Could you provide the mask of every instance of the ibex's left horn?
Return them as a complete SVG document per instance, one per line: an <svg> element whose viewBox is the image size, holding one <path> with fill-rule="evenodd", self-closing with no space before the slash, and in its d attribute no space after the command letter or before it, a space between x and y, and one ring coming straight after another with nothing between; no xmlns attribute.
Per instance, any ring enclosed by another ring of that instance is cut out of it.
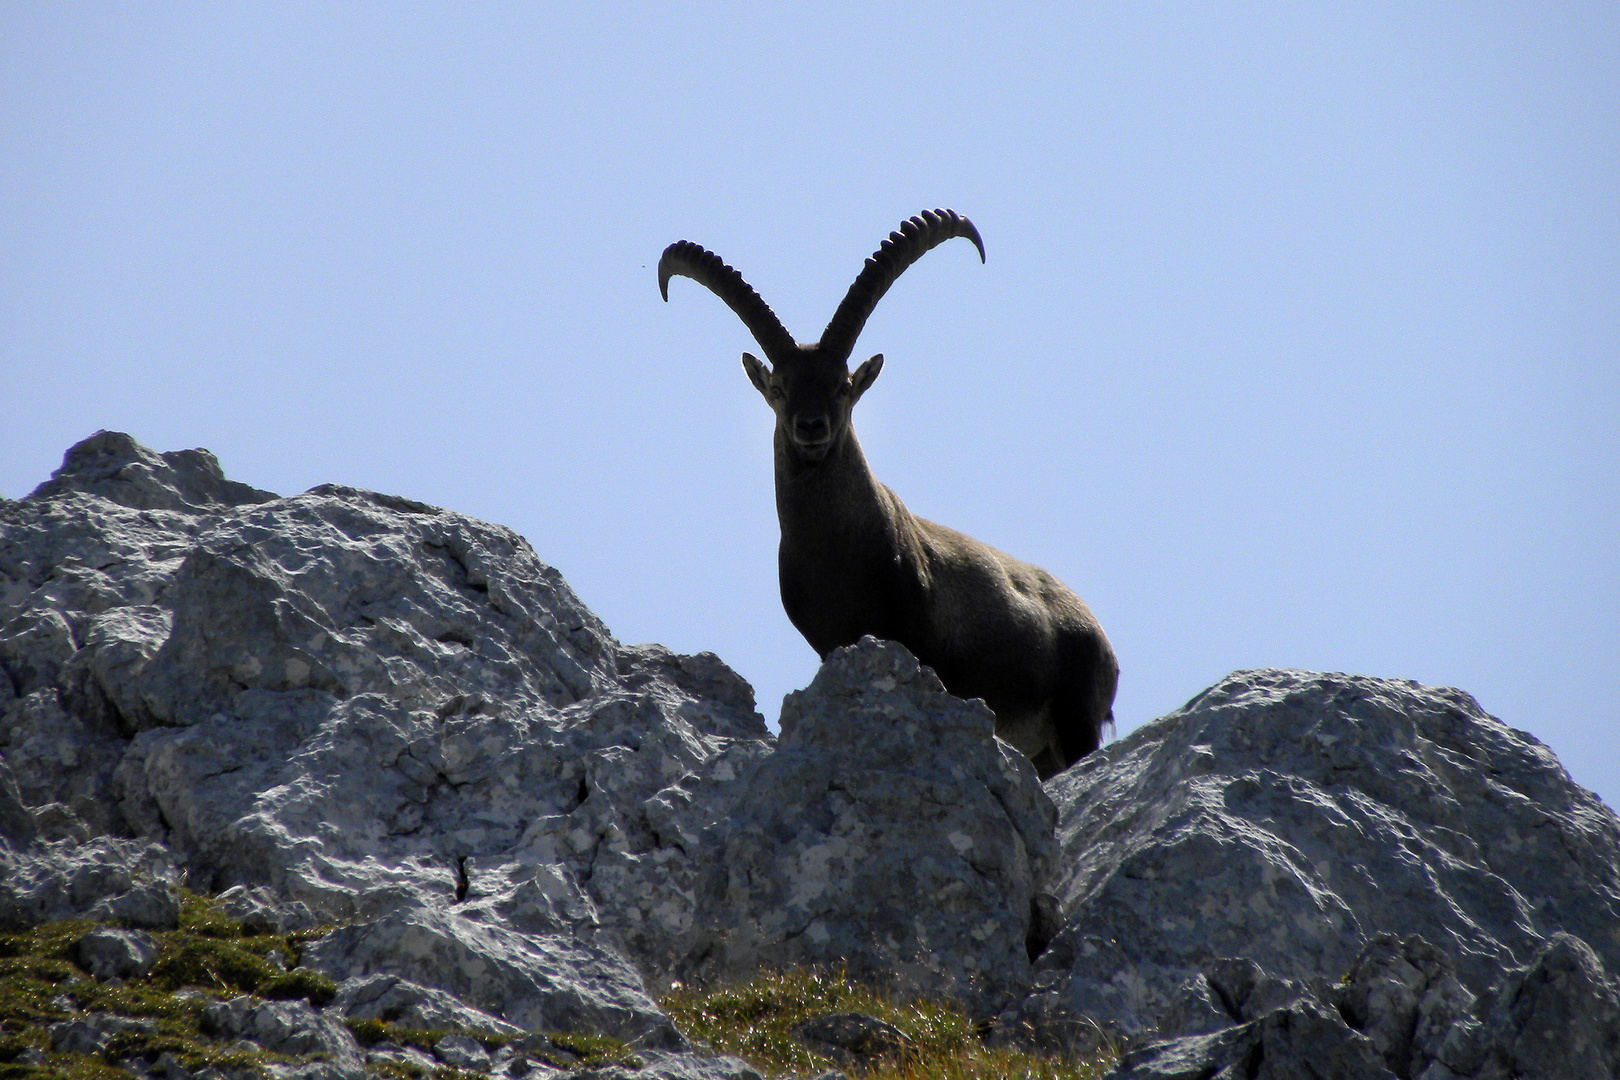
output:
<svg viewBox="0 0 1620 1080"><path fill-rule="evenodd" d="M686 276L706 286L724 301L745 324L773 364L798 350L796 343L772 310L738 272L712 252L692 242L683 240L670 245L663 253L658 266L659 287L664 300L668 301L668 282L673 275Z"/></svg>
<svg viewBox="0 0 1620 1080"><path fill-rule="evenodd" d="M911 218L901 224L868 260L822 334L820 345L822 354L847 358L872 311L894 281L927 251L951 238L966 237L974 243L983 262L985 258L984 246L976 228L968 219L949 209L935 209Z"/></svg>

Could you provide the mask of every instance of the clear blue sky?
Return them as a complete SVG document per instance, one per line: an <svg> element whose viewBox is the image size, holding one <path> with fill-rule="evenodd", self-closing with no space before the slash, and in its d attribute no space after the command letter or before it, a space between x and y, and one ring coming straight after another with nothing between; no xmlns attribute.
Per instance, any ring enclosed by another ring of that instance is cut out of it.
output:
<svg viewBox="0 0 1620 1080"><path fill-rule="evenodd" d="M767 719L816 666L777 600L769 415L737 363L754 342L719 300L687 281L660 302L653 267L668 242L696 239L739 268L799 337L815 338L867 255L904 216L941 204L968 214L984 233L986 265L961 241L933 251L888 293L856 349L888 361L855 417L873 469L918 511L1054 570L1094 606L1122 657L1121 732L1172 709L1234 668L1287 665L1452 684L1550 745L1578 780L1620 805L1620 4L1251 4L327 4L5 4L0 14L0 494L19 498L47 477L69 445L100 427L124 430L155 449L212 448L233 478L289 495L331 481L403 494L514 527L624 639L716 652L754 684Z"/></svg>

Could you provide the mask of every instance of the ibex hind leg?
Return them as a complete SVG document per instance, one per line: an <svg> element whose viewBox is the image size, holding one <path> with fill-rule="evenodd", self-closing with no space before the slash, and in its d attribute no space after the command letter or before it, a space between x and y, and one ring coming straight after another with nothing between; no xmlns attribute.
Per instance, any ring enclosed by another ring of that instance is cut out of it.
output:
<svg viewBox="0 0 1620 1080"><path fill-rule="evenodd" d="M1043 783L1065 769L1068 763L1064 761L1061 752L1049 746L1043 749L1030 759L1040 779Z"/></svg>
<svg viewBox="0 0 1620 1080"><path fill-rule="evenodd" d="M1051 718L1065 759L1058 768L1066 768L1099 748L1105 735L1112 735L1114 721L1112 707L1118 680L1118 664L1110 644L1099 632L1067 635L1064 650L1064 668L1053 696Z"/></svg>

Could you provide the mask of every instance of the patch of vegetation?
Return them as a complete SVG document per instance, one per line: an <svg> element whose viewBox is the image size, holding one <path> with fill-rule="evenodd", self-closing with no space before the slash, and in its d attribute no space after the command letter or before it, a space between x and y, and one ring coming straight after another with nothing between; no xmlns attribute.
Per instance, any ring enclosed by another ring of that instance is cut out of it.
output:
<svg viewBox="0 0 1620 1080"><path fill-rule="evenodd" d="M148 932L158 951L149 973L120 982L99 982L77 966L79 943L98 925L86 919L47 923L22 933L0 933L0 1080L129 1080L129 1066L150 1069L167 1056L189 1071L258 1072L268 1063L293 1059L205 1035L202 1019L209 1004L244 993L263 998L302 998L321 1008L336 996L332 981L298 965L301 947L322 930L285 935L248 932L207 897L185 895L178 930ZM665 1011L693 1041L744 1059L765 1074L810 1077L834 1068L871 1080L1089 1080L1107 1071L1111 1058L1077 1061L987 1046L972 1019L951 1003L895 999L830 972L799 970L763 974L744 984L702 989L677 985L660 1000ZM858 1013L890 1025L902 1034L903 1051L862 1068L815 1052L796 1035L804 1022L840 1013ZM642 1064L632 1050L613 1038L588 1033L522 1037L518 1046L529 1059L561 1070ZM449 1030L418 1029L378 1020L350 1020L347 1024L363 1047L415 1048L429 1055ZM105 1029L94 1051L75 1050L59 1035L53 1050L52 1027L95 1015L123 1018ZM394 1080L475 1080L477 1073L378 1059L371 1068ZM495 1052L513 1041L497 1033L457 1030Z"/></svg>
<svg viewBox="0 0 1620 1080"><path fill-rule="evenodd" d="M297 944L285 936L247 933L210 900L187 894L183 899L179 929L147 932L158 950L150 972L119 982L99 982L76 964L79 944L98 924L82 919L45 923L26 932L0 934L0 1080L128 1080L127 1062L155 1063L166 1054L190 1071L210 1067L226 1071L252 1069L285 1056L212 1040L201 1031L204 1009L216 1000L245 993L265 998L304 998L319 1006L332 1000L337 989L331 980L297 966ZM99 1014L118 1019L85 1040L98 1044L93 1051L53 1047L51 1028Z"/></svg>
<svg viewBox="0 0 1620 1080"><path fill-rule="evenodd" d="M542 1041L533 1037L522 1039L524 1056L556 1068L600 1068L612 1065L641 1065L633 1051L623 1043L608 1036L593 1034L547 1034ZM514 1041L511 1037L484 1031L465 1029L418 1029L380 1020L351 1018L345 1022L361 1046L369 1048L390 1044L400 1047L412 1047L431 1055L438 1041L448 1034L460 1034L476 1040L489 1052L500 1050Z"/></svg>
<svg viewBox="0 0 1620 1080"><path fill-rule="evenodd" d="M448 1034L457 1033L476 1039L488 1050L497 1049L509 1040L480 1032L414 1028L383 1020L350 1018L345 1022L363 1048L389 1044L400 1047L412 1047L431 1054L436 1043Z"/></svg>
<svg viewBox="0 0 1620 1080"><path fill-rule="evenodd" d="M622 1065L633 1068L641 1068L642 1062L627 1045L609 1036L597 1034L550 1034L545 1036L552 1046L574 1057L573 1061L562 1060L562 1055L530 1054L544 1059L546 1063L558 1068L570 1068L574 1067L601 1068L614 1065Z"/></svg>
<svg viewBox="0 0 1620 1080"><path fill-rule="evenodd" d="M904 1052L874 1060L863 1075L869 1080L1002 1080L1007 1077L1034 1080L1094 1080L1113 1066L1113 1056L1076 1060L986 1045L975 1022L954 1003L923 999L902 1000L854 982L839 973L798 969L761 973L747 983L709 988L676 985L659 999L663 1009L688 1037L721 1053L739 1056L764 1074L812 1077L833 1068L851 1073L850 1066L812 1051L798 1036L798 1029L810 1020L842 1013L856 1013L890 1024L904 1035Z"/></svg>

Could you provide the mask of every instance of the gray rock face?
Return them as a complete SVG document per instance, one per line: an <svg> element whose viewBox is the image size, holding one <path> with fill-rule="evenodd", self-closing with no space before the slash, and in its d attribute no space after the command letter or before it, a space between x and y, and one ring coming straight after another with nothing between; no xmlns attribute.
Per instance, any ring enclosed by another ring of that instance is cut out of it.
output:
<svg viewBox="0 0 1620 1080"><path fill-rule="evenodd" d="M1261 1078L1329 1077L1357 1080L1604 1080L1620 1075L1620 987L1588 947L1569 935L1556 935L1526 967L1507 972L1494 989L1477 998L1461 986L1441 952L1420 938L1381 936L1368 944L1343 982L1322 999L1307 997L1236 1026L1147 1045L1124 1056L1108 1080L1149 1080L1237 1075Z"/></svg>
<svg viewBox="0 0 1620 1080"><path fill-rule="evenodd" d="M1028 762L995 740L988 710L953 698L901 647L868 639L836 654L784 706L779 740L767 733L746 684L717 659L616 642L554 571L511 531L406 500L329 485L288 499L228 481L205 450L159 454L103 432L70 450L61 471L26 500L0 503L0 930L78 915L118 925L87 937L76 960L103 978L135 977L150 960L148 934L177 925L181 885L208 892L253 930L282 933L342 923L304 946L302 961L341 983L334 1003L225 1001L211 1021L224 1036L326 1056L273 1074L342 1080L370 1070L462 1068L515 1077L550 1059L544 1035L525 1034L497 1053L461 1036L435 1047L358 1051L340 1017L508 1036L548 1029L601 1031L634 1042L645 1063L596 1075L748 1079L741 1062L694 1056L646 991L668 979L745 977L760 965L826 964L898 989L956 994L1010 1039L1074 1047L1124 1041L1119 1077L1337 1075L1429 1080L1620 1075L1620 822L1532 738L1485 715L1465 694L1390 681L1278 671L1239 673L1040 787ZM138 1021L98 1012L53 1027L52 1044L96 1053Z"/></svg>
<svg viewBox="0 0 1620 1080"><path fill-rule="evenodd" d="M575 1025L671 1046L679 1039L643 989L634 961L673 957L689 927L691 901L682 904L683 834L722 812L737 776L772 747L747 685L716 659L620 645L515 533L411 501L329 486L287 500L225 480L205 451L155 455L121 434L101 433L72 449L55 477L27 499L0 505L0 819L9 848L0 882L0 922L15 927L87 912L141 925L174 921L178 879L202 891L244 886L231 900L268 928L345 918L349 926L310 948L311 957L345 978L387 973L495 1007L521 1024Z"/></svg>
<svg viewBox="0 0 1620 1080"><path fill-rule="evenodd" d="M704 837L705 864L716 870L701 878L696 973L708 979L745 975L765 964L842 966L856 976L892 982L905 989L952 993L992 1013L1027 987L1038 887L1053 855L1052 828L1055 813L1028 760L993 738L994 715L981 703L950 698L934 674L896 643L867 638L830 656L807 690L790 694L784 704L777 752L753 771L733 812Z"/></svg>
<svg viewBox="0 0 1620 1080"><path fill-rule="evenodd" d="M156 941L148 934L102 927L91 930L80 940L76 948L76 959L79 965L100 981L120 980L149 974L158 956Z"/></svg>
<svg viewBox="0 0 1620 1080"><path fill-rule="evenodd" d="M1060 868L1051 886L1059 898L1065 927L1037 964L1036 1022L1086 1016L1129 1034L1152 1032L1179 987L1226 957L1250 960L1273 979L1336 983L1369 938L1381 933L1418 934L1449 957L1462 984L1477 995L1492 986L1503 969L1527 963L1555 932L1569 932L1584 940L1612 971L1620 960L1620 822L1599 800L1572 783L1546 747L1484 714L1468 695L1403 682L1279 671L1238 672L1180 709L1092 756L1047 785L1059 807Z"/></svg>
<svg viewBox="0 0 1620 1080"><path fill-rule="evenodd" d="M523 1036L523 1029L467 1004L444 990L424 986L391 974L377 974L369 977L351 977L344 982L332 1006L335 1010L350 1018L378 1020L420 1030L459 1030L506 1037Z"/></svg>
<svg viewBox="0 0 1620 1080"><path fill-rule="evenodd" d="M87 915L95 909L113 918L121 918L120 912L143 912L160 907L165 916L172 906L177 922L178 900L175 894L179 873L169 852L160 845L141 841L100 837L85 843L58 841L0 855L0 930L20 930L51 920ZM173 928L174 922L149 922L138 918L127 921L157 929ZM154 893L163 899L151 900Z"/></svg>
<svg viewBox="0 0 1620 1080"><path fill-rule="evenodd" d="M158 1026L152 1021L132 1019L103 1012L91 1012L82 1017L53 1025L51 1029L51 1042L53 1050L87 1054L101 1053L115 1036L128 1033L150 1034L156 1032Z"/></svg>
<svg viewBox="0 0 1620 1080"><path fill-rule="evenodd" d="M684 1040L640 987L636 972L617 953L576 935L522 933L428 907L415 907L334 931L307 947L303 962L336 981L361 980L381 972L440 989L486 1013L526 1030L603 1032L640 1045L673 1049L685 1047Z"/></svg>
<svg viewBox="0 0 1620 1080"><path fill-rule="evenodd" d="M1472 1013L1423 1047L1431 1064L1417 1076L1424 1080L1522 1077L1597 1080L1620 1076L1620 982L1583 941L1561 933L1545 946L1526 967L1510 974L1494 991L1481 997Z"/></svg>
<svg viewBox="0 0 1620 1080"><path fill-rule="evenodd" d="M305 1001L260 1001L252 997L242 996L209 1005L204 1011L202 1027L218 1037L247 1040L271 1051L299 1057L318 1055L341 1076L355 1080L365 1075L363 1053L349 1029L334 1018L319 1013Z"/></svg>

